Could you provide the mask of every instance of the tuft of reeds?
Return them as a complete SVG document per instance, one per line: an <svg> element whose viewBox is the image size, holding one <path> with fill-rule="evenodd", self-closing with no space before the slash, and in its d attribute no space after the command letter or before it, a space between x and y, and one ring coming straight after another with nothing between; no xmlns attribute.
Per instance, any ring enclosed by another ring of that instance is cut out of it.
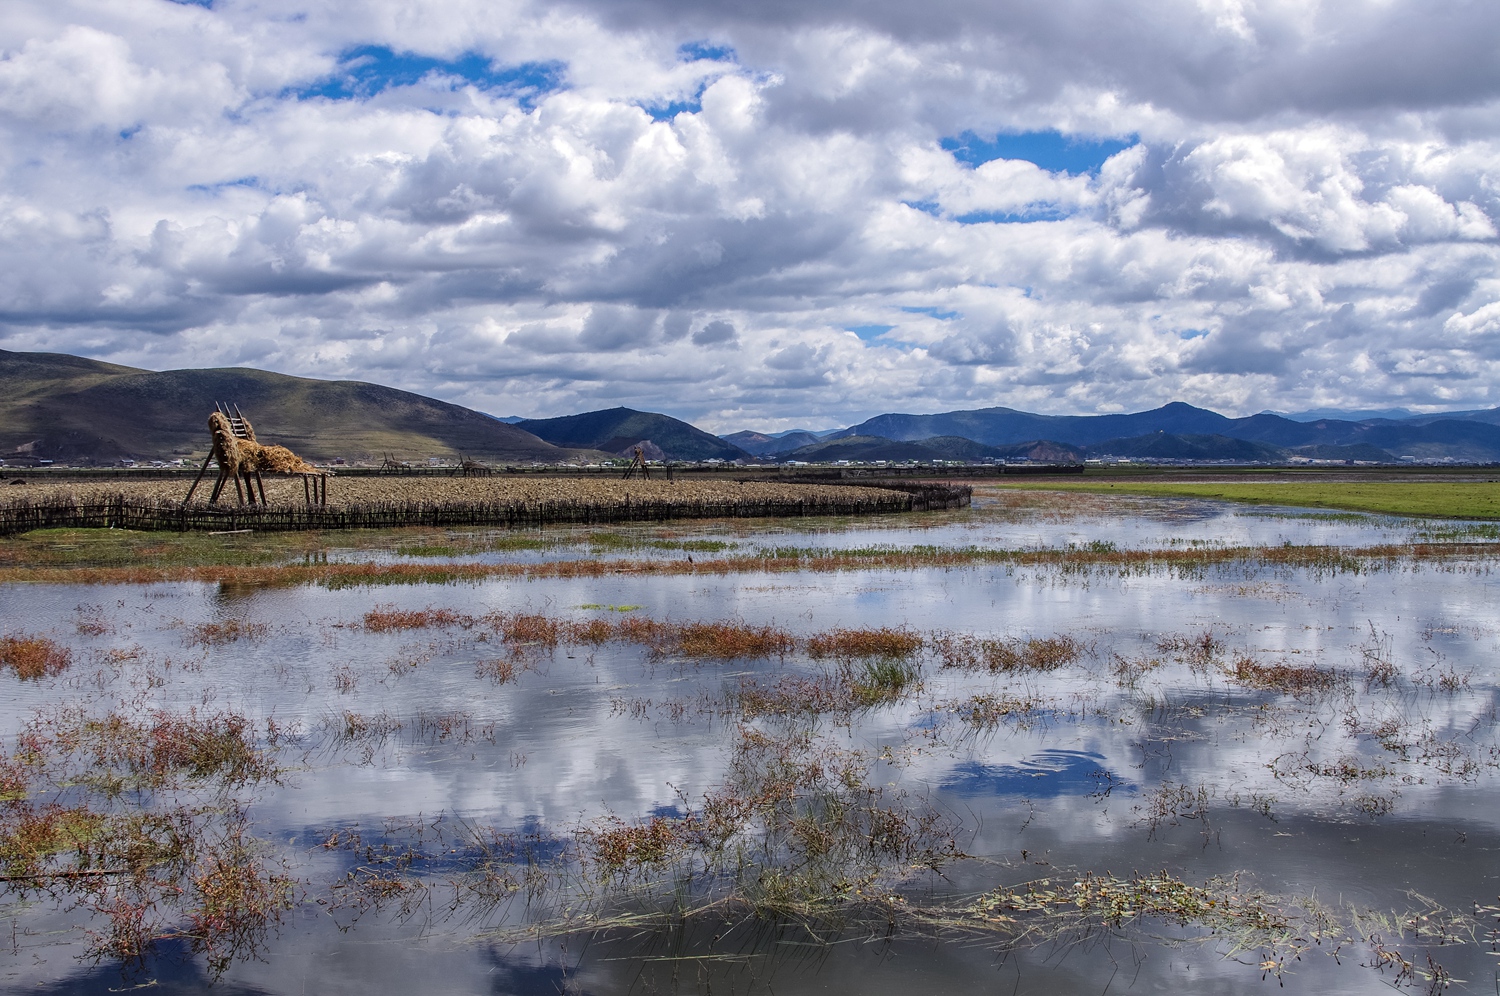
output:
<svg viewBox="0 0 1500 996"><path fill-rule="evenodd" d="M1233 679L1248 687L1297 695L1330 689L1337 684L1338 678L1335 673L1312 666L1295 666L1284 662L1272 664L1262 664L1247 656L1242 655L1237 657L1228 672Z"/></svg>
<svg viewBox="0 0 1500 996"><path fill-rule="evenodd" d="M0 669L9 668L22 680L35 680L55 675L67 670L72 665L72 655L69 649L41 636L14 635L0 637Z"/></svg>
<svg viewBox="0 0 1500 996"><path fill-rule="evenodd" d="M363 618L364 627L373 632L386 632L455 625L471 622L468 618L446 609L403 610L392 607L378 607L367 612Z"/></svg>
<svg viewBox="0 0 1500 996"><path fill-rule="evenodd" d="M208 622L195 625L190 629L190 639L192 643L206 646L221 645L244 640L257 641L265 638L269 632L269 627L266 623L248 621L240 619L230 619L218 622Z"/></svg>
<svg viewBox="0 0 1500 996"><path fill-rule="evenodd" d="M587 830L584 834L597 861L611 871L627 871L633 867L661 864L699 847L704 843L704 831L695 817L679 818L654 816L646 823L630 824L616 818L607 818L603 827Z"/></svg>
<svg viewBox="0 0 1500 996"><path fill-rule="evenodd" d="M686 623L668 627L648 645L657 654L670 653L694 659L712 658L730 660L784 655L793 649L796 641L786 632L771 626L752 626L736 623Z"/></svg>
<svg viewBox="0 0 1500 996"><path fill-rule="evenodd" d="M1023 726L1051 707L1047 700L1034 696L980 694L961 701L947 703L943 706L945 710L956 714L962 722L980 731L990 731L1008 721Z"/></svg>
<svg viewBox="0 0 1500 996"><path fill-rule="evenodd" d="M1086 651L1085 644L1070 635L1018 638L1007 640L980 639L969 635L941 634L930 640L933 650L942 667L969 670L986 670L994 672L1029 671L1051 671L1076 662Z"/></svg>
<svg viewBox="0 0 1500 996"><path fill-rule="evenodd" d="M234 712L199 713L195 708L184 715L159 711L142 723L113 712L96 717L74 714L64 718L51 729L53 745L76 752L86 750L96 778L101 770L120 770L138 783L159 788L180 777L201 782L211 781L225 787L274 778L277 770L270 756L257 747L247 718Z"/></svg>
<svg viewBox="0 0 1500 996"><path fill-rule="evenodd" d="M1210 629L1195 636L1179 634L1171 634L1158 639L1156 646L1159 651L1172 654L1180 661L1189 665L1193 670L1202 672L1207 670L1216 663L1227 647L1226 641Z"/></svg>
<svg viewBox="0 0 1500 996"><path fill-rule="evenodd" d="M563 628L559 621L533 612L506 616L493 617L494 629L508 643L552 648L558 644Z"/></svg>
<svg viewBox="0 0 1500 996"><path fill-rule="evenodd" d="M922 648L924 641L920 635L902 628L886 628L864 629L839 628L809 638L806 642L806 650L813 659L831 658L844 659L880 657L897 659L910 657Z"/></svg>

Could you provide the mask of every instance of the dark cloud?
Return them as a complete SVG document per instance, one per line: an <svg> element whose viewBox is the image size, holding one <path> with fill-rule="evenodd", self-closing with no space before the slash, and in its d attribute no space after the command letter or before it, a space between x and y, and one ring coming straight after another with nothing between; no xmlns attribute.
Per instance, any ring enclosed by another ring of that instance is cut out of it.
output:
<svg viewBox="0 0 1500 996"><path fill-rule="evenodd" d="M734 343L737 337L736 329L732 323L721 320L715 320L707 324L692 335L692 342L697 345L704 346L722 346Z"/></svg>

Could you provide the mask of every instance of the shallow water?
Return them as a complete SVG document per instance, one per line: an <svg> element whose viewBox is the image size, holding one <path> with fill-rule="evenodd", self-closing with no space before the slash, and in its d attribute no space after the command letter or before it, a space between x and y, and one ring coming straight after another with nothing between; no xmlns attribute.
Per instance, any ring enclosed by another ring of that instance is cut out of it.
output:
<svg viewBox="0 0 1500 996"><path fill-rule="evenodd" d="M74 650L74 666L55 678L23 682L5 673L0 726L9 743L36 715L61 702L137 715L228 709L295 734L275 747L283 778L238 788L257 836L300 883L298 900L255 957L235 959L213 984L224 992L908 992L1006 988L1015 992L1242 991L1279 983L1291 990L1357 993L1450 981L1459 992L1500 987L1484 912L1469 921L1478 941L1443 945L1384 929L1380 947L1352 937L1337 960L1328 937L1265 978L1261 950L1232 952L1229 942L1164 943L1203 931L1158 919L1015 947L996 934L913 929L888 936L851 923L721 915L517 943L514 934L563 902L596 899L601 884L578 879L492 907L447 884L477 867L465 834L481 827L525 844L511 866L567 867L591 830L690 813L744 770L743 730L859 762L884 804L936 816L962 855L934 873L889 862L875 884L911 903L957 904L1003 884L1164 870L1190 883L1242 874L1246 889L1398 914L1435 905L1464 916L1500 895L1500 751L1496 739L1500 607L1491 558L1479 552L1461 562L1366 564L1359 572L1247 566L1171 571L991 567L516 580L368 588L223 589L204 584L0 586L2 630L46 635ZM621 531L638 542L723 540L739 548L872 546L1154 548L1187 544L1368 546L1422 538L1445 527L1411 520L1108 498L1059 505L982 499L968 512L837 525L728 523ZM834 665L805 651L729 660L661 654L630 642L516 647L476 618L523 611L566 621L645 619L777 626L800 640L838 628L902 627L926 637L919 681L893 700L818 716L746 716L735 697L747 685L830 676ZM0 977L8 988L84 992L148 983L183 992L207 988L213 974L182 938L164 941L143 965L80 961L97 922L33 894L6 906L13 941ZM412 909L395 900L357 911L325 902L331 885L373 866L370 852L336 843L349 835L419 855L408 874L432 887ZM1067 635L1081 651L1055 671L944 668L932 640L946 633L1010 642ZM366 612L439 609L470 617L471 623L372 633ZM459 555L533 559L589 553L577 532L559 531L555 548ZM1280 666L1312 683L1294 693L1259 687ZM976 699L1014 703L991 724L969 721ZM204 643L200 626L240 623L242 639ZM1415 966L1408 976L1378 952L1389 947ZM501 680L495 661L516 663L514 678ZM650 555L686 556L664 544Z"/></svg>

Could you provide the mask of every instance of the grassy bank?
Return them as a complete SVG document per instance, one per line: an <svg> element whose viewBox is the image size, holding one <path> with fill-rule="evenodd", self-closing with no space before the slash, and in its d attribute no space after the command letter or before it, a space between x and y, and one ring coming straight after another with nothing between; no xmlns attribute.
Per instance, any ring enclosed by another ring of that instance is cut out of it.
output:
<svg viewBox="0 0 1500 996"><path fill-rule="evenodd" d="M1338 509L1402 515L1478 519L1500 519L1500 483L1470 481L1458 482L1434 481L1295 481L1223 482L1140 480L1084 480L1006 481L992 486L1012 489L1085 492L1107 494L1135 494L1215 499L1248 503Z"/></svg>

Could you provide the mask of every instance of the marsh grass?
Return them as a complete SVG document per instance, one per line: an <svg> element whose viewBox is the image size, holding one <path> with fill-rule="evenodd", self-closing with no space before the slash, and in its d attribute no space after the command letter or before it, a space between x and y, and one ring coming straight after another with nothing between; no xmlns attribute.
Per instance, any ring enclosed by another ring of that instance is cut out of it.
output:
<svg viewBox="0 0 1500 996"><path fill-rule="evenodd" d="M983 639L968 635L948 633L935 636L929 642L942 667L993 672L1052 671L1074 663L1084 656L1088 648L1083 642L1070 635L1062 634L1049 637L1030 637L1005 640Z"/></svg>
<svg viewBox="0 0 1500 996"><path fill-rule="evenodd" d="M94 714L76 706L41 711L24 727L2 765L5 791L0 806L0 883L25 902L44 898L60 912L80 912L89 955L139 965L162 940L175 939L206 958L210 974L216 977L236 959L254 956L292 902L295 885L250 835L245 812L233 791L278 777L271 755L257 746L249 721L235 712L157 712L138 718L116 711ZM267 741L282 743L285 731L268 722Z"/></svg>
<svg viewBox="0 0 1500 996"><path fill-rule="evenodd" d="M1332 689L1339 683L1338 674L1312 666L1297 666L1283 662L1263 664L1248 656L1239 655L1227 672L1236 681L1250 688L1300 695Z"/></svg>
<svg viewBox="0 0 1500 996"><path fill-rule="evenodd" d="M848 714L873 707L896 703L921 687L922 670L919 662L892 656L874 656L867 658L845 658L829 671L813 676L789 674L765 684L754 678L742 678L737 688L728 696L731 707L743 717Z"/></svg>
<svg viewBox="0 0 1500 996"><path fill-rule="evenodd" d="M22 635L7 635L0 638L0 669L10 669L22 680L35 680L60 674L72 665L72 651L45 637Z"/></svg>
<svg viewBox="0 0 1500 996"><path fill-rule="evenodd" d="M189 639L191 643L207 647L232 643L242 640L256 642L264 639L269 635L270 629L269 624L241 619L232 618L217 622L207 622L195 625L189 631Z"/></svg>
<svg viewBox="0 0 1500 996"><path fill-rule="evenodd" d="M805 643L806 652L814 659L831 658L845 660L860 658L883 658L889 661L909 658L923 648L924 641L921 635L906 629L882 627L870 629L840 628L808 638ZM893 675L905 672L889 671Z"/></svg>
<svg viewBox="0 0 1500 996"><path fill-rule="evenodd" d="M965 699L942 703L939 707L944 711L958 716L962 722L980 732L991 731L1008 722L1025 729L1046 715L1057 711L1056 704L1040 696L985 693L975 695Z"/></svg>
<svg viewBox="0 0 1500 996"><path fill-rule="evenodd" d="M45 765L54 771L53 778L82 780L112 795L131 787L166 788L186 780L226 789L278 777L273 757L257 746L248 719L233 711L203 712L191 708L186 714L159 711L140 721L114 711L94 716L78 708L63 708L39 715L21 733L14 759L29 766Z"/></svg>
<svg viewBox="0 0 1500 996"><path fill-rule="evenodd" d="M686 623L668 628L648 645L652 652L659 655L672 654L694 659L708 658L729 660L783 656L795 649L796 641L788 632L772 626L752 626L741 623Z"/></svg>
<svg viewBox="0 0 1500 996"><path fill-rule="evenodd" d="M1155 644L1159 652L1170 654L1180 663L1186 664L1194 673L1205 675L1220 665L1222 657L1228 647L1227 638L1219 635L1211 628L1197 635L1171 634L1160 637Z"/></svg>
<svg viewBox="0 0 1500 996"><path fill-rule="evenodd" d="M467 624L473 625L472 618L446 609L429 608L420 610L404 610L389 606L370 609L363 617L363 625L366 630L379 633Z"/></svg>
<svg viewBox="0 0 1500 996"><path fill-rule="evenodd" d="M398 718L388 713L368 715L349 710L345 710L323 718L319 725L337 744L367 743L371 742L382 743L388 738L404 729L405 724Z"/></svg>

